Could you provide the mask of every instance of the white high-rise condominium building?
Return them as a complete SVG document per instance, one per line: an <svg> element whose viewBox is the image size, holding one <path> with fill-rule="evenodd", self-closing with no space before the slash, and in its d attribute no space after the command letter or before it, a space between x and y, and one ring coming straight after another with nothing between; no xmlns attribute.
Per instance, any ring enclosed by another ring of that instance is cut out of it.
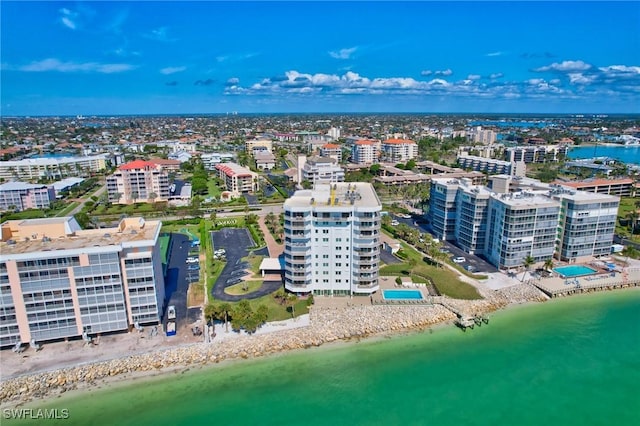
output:
<svg viewBox="0 0 640 426"><path fill-rule="evenodd" d="M389 139L382 142L381 147L381 152L383 161L394 162L392 163L406 162L417 157L418 155L418 146L413 140L399 139Z"/></svg>
<svg viewBox="0 0 640 426"><path fill-rule="evenodd" d="M302 178L314 184L320 183L343 182L345 174L343 169L338 164L336 159L328 157L311 157L306 160L302 169Z"/></svg>
<svg viewBox="0 0 640 426"><path fill-rule="evenodd" d="M2 237L0 243L0 346L4 347L33 341L45 341L80 336L85 332L90 335L116 331L124 331L136 324L158 324L164 307L165 291L159 240L161 223L140 218L125 218L115 227L83 231L73 217L7 221L1 224Z"/></svg>
<svg viewBox="0 0 640 426"><path fill-rule="evenodd" d="M561 230L558 235L559 239L557 249L560 260L572 262L593 256L606 255L610 253L619 205L620 197L609 195L592 193L584 191L577 191L561 187L557 187L550 192L552 197L561 202L561 209L560 218Z"/></svg>
<svg viewBox="0 0 640 426"><path fill-rule="evenodd" d="M428 219L431 229L438 238L456 241L459 246L469 253L483 255L495 266L508 269L520 267L527 256L531 256L537 264L554 257L560 260L572 262L585 260L610 253L620 198L610 195L589 193L557 185L548 185L537 181L531 182L534 189L515 188L515 192L509 192L509 185L494 185L492 190L483 186L471 185L469 181L440 178L432 179Z"/></svg>
<svg viewBox="0 0 640 426"><path fill-rule="evenodd" d="M168 173L162 166L149 161L140 160L136 160L120 166L116 172L106 178L108 195L111 202L118 204L128 204L138 202L143 202L166 201L169 197L169 177Z"/></svg>
<svg viewBox="0 0 640 426"><path fill-rule="evenodd" d="M381 203L372 185L368 183L317 184L313 190L300 190L284 202L285 226L285 289L298 294L337 295L372 294L379 289L378 275L380 252Z"/></svg>
<svg viewBox="0 0 640 426"><path fill-rule="evenodd" d="M366 165L370 165L376 163L378 159L378 154L377 143L373 141L367 140L358 140L353 144L351 161L356 164Z"/></svg>
<svg viewBox="0 0 640 426"><path fill-rule="evenodd" d="M497 133L492 130L484 129L480 126L476 126L467 131L467 139L475 143L479 143L487 145L495 143L497 139Z"/></svg>

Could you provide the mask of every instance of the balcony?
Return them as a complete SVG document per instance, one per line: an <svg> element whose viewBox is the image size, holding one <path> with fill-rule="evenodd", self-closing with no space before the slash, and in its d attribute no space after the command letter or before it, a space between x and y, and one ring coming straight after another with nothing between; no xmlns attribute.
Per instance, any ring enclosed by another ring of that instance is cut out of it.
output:
<svg viewBox="0 0 640 426"><path fill-rule="evenodd" d="M361 265L368 265L377 264L379 260L379 256L368 256L364 257L360 256L354 256L354 262Z"/></svg>

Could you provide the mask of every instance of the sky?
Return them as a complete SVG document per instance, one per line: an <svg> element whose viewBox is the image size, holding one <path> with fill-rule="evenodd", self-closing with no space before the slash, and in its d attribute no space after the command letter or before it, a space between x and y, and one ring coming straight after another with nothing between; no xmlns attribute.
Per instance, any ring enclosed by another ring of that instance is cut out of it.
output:
<svg viewBox="0 0 640 426"><path fill-rule="evenodd" d="M0 104L2 116L248 113L366 113L370 112L413 113L640 113L640 2L482 2L282 1L278 2L166 1L12 2L0 1Z"/></svg>

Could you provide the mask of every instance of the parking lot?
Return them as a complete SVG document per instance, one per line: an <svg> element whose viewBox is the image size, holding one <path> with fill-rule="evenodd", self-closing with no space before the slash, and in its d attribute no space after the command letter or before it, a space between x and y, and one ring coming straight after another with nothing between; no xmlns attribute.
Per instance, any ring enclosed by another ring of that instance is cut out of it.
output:
<svg viewBox="0 0 640 426"><path fill-rule="evenodd" d="M255 245L247 229L229 228L225 228L219 231L215 231L211 232L211 239L214 250L225 249L226 264L221 274L214 285L212 295L216 300L235 302L245 299L255 299L269 294L275 291L282 286L282 281L265 281L259 289L246 295L229 295L224 292L225 288L242 282L244 277L251 273L248 262L241 260L249 254L249 248ZM258 255L268 255L266 248L259 251L253 251Z"/></svg>
<svg viewBox="0 0 640 426"><path fill-rule="evenodd" d="M166 328L166 308L171 305L175 306L176 312L176 328L179 332L182 327L188 326L201 318L201 308L187 308L187 291L190 283L199 280L199 270L189 270L186 260L190 253L198 253L194 255L199 257L199 247L191 248L191 242L187 235L179 233L171 233L172 242L173 241L169 255L169 262L165 278L166 303L163 321Z"/></svg>
<svg viewBox="0 0 640 426"><path fill-rule="evenodd" d="M442 248L448 255L449 259L464 257L465 261L457 264L467 270L472 269L472 273L487 273L498 272L498 269L479 256L469 254L452 243L447 241L442 241ZM427 224L422 221L423 217L418 215L414 215L408 218L392 214L391 213L392 219L416 229L423 233L430 233L427 228Z"/></svg>

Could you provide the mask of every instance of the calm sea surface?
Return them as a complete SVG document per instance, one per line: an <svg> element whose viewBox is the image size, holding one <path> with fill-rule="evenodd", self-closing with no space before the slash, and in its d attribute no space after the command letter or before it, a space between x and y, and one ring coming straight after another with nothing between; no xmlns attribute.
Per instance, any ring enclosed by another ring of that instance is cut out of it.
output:
<svg viewBox="0 0 640 426"><path fill-rule="evenodd" d="M595 157L610 157L629 164L640 164L640 146L624 146L598 145L596 146L588 146L584 147L580 146L572 148L571 149L567 157L574 159L590 158Z"/></svg>
<svg viewBox="0 0 640 426"><path fill-rule="evenodd" d="M373 341L334 345L257 360L236 362L124 384L53 400L44 405L27 404L26 408L68 408L70 417L59 424L125 425L547 425L638 425L640 421L640 291L632 290L580 296L534 305L526 305L492 315L490 324L465 333L451 326L429 332ZM58 424L49 420L40 423Z"/></svg>

